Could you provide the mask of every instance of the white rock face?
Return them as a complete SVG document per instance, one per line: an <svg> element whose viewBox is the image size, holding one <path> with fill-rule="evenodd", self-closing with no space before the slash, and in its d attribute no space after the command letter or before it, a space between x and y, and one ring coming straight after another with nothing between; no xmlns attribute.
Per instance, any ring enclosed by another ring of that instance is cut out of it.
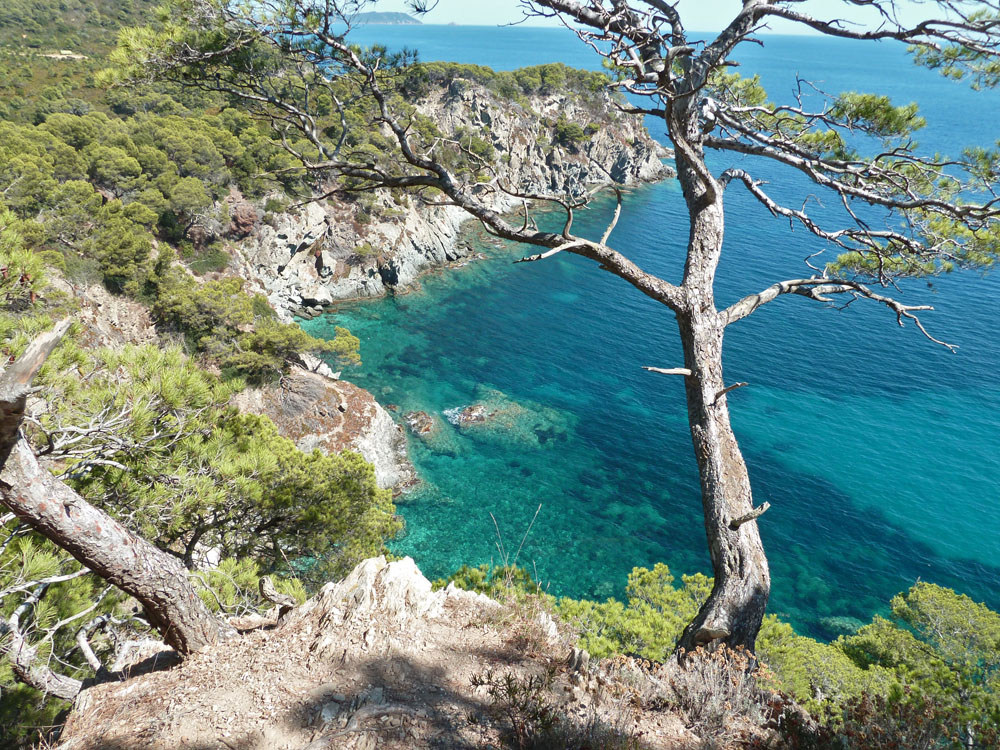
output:
<svg viewBox="0 0 1000 750"><path fill-rule="evenodd" d="M293 627L295 621L318 620L319 631L311 651L323 651L336 647L336 643L328 642L330 630L340 631L345 624L363 628L374 622L381 630L401 630L414 621L427 621L443 616L448 605L474 608L485 613L501 610L502 605L486 596L456 588L452 585L441 591L433 591L430 582L420 571L411 557L389 563L381 556L363 561L342 581L326 584L317 595L295 610L289 618L288 626Z"/></svg>
<svg viewBox="0 0 1000 750"><path fill-rule="evenodd" d="M388 193L376 193L364 214L357 204L334 202L309 204L294 212L275 215L239 246L238 271L264 293L285 321L296 314L311 317L336 300L376 297L413 284L422 272L468 257L474 251L460 240L460 227L470 216L457 207L427 207L409 199L394 200ZM612 114L611 102L605 99L602 112L594 101L584 102L578 96L552 95L530 99L529 106L503 100L482 86L464 82L434 92L417 107L447 133L465 128L490 141L508 181L528 192L562 194L589 185L614 182L623 186L662 179L673 174L661 161L668 153L648 136L639 117ZM553 143L555 122L561 118L589 129L589 138L568 148ZM520 203L502 193L489 198L494 209L506 212Z"/></svg>
<svg viewBox="0 0 1000 750"><path fill-rule="evenodd" d="M317 449L327 453L338 453L347 449L358 453L374 466L377 484L382 488L402 489L413 480L415 472L407 457L404 431L369 392L344 381L336 381L320 373L293 368L285 378L282 388L270 387L244 390L232 402L243 411L266 415L274 421L280 433L293 441L300 450L307 452Z"/></svg>

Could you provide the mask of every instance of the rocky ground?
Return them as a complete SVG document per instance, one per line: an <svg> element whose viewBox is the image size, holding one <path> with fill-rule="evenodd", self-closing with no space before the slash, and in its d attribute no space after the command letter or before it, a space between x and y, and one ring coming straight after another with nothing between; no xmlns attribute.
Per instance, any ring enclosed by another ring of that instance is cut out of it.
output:
<svg viewBox="0 0 1000 750"><path fill-rule="evenodd" d="M267 619L240 622L241 635L179 663L162 654L157 668L151 660L108 676L80 696L57 748L61 750L279 750L530 747L577 748L736 748L767 740L767 731L744 726L731 732L734 742L708 744L685 724L685 713L669 706L670 672L624 659L594 666L584 654L570 649L553 620L531 604L501 605L483 596L451 588L436 593L409 558L391 563L379 557L363 562L345 581L325 586L315 597L277 622Z"/></svg>

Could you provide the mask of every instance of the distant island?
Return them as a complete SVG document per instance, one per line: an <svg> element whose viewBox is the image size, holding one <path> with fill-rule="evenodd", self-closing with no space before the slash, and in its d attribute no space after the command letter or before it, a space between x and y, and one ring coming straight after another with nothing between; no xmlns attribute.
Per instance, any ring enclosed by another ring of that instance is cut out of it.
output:
<svg viewBox="0 0 1000 750"><path fill-rule="evenodd" d="M354 19L355 23L362 25L368 24L393 25L421 25L422 22L405 13L397 12L368 12L357 14Z"/></svg>

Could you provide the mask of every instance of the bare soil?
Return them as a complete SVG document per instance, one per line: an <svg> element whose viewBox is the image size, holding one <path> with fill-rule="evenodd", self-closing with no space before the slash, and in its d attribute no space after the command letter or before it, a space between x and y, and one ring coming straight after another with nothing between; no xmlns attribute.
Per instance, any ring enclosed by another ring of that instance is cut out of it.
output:
<svg viewBox="0 0 1000 750"><path fill-rule="evenodd" d="M706 747L670 710L649 708L643 697L658 680L655 671L626 658L592 667L573 654L548 615L527 605L509 606L457 589L435 592L409 559L390 564L378 557L361 564L345 581L327 585L318 595L277 622L264 618L238 623L242 634L221 644L167 668L125 670L84 691L71 714L58 748L65 750L316 750L327 748L373 749L518 747L518 733L536 730L538 721L554 720L560 747L691 748ZM527 686L533 678L539 688L528 701L504 700L498 685Z"/></svg>

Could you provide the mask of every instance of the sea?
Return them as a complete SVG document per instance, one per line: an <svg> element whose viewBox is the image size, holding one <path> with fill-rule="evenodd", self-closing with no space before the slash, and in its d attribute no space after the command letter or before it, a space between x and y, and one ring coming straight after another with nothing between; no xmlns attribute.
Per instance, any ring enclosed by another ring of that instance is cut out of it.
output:
<svg viewBox="0 0 1000 750"><path fill-rule="evenodd" d="M391 546L394 553L412 556L428 577L444 577L462 565L518 563L554 595L602 599L622 596L631 569L665 562L674 574L711 572L681 379L645 372L643 366L678 367L683 360L672 313L585 259L565 254L538 263L513 264L526 250L476 236L486 259L426 275L410 294L341 305L335 312L302 325L320 337L343 325L360 337L363 364L343 373L396 412L424 411L442 421L434 441L410 440L411 455L423 484L397 501L407 529ZM928 340L909 321L900 327L890 310L863 300L842 308L797 297L774 301L726 331L726 381L749 383L729 396L734 428L749 467L756 502L772 506L759 522L772 573L771 611L811 636L831 639L886 611L891 598L920 580L941 584L1000 609L1000 276L979 271L960 271L905 283L892 292L908 303L934 306L921 318L932 335L959 346L954 353ZM1000 93L976 90L915 66L902 45L799 36L762 35L737 55L742 75L758 74L774 101L849 91L887 93L899 104L918 102L928 125L914 136L926 153L957 153L968 145L994 145L1000 135ZM356 43L416 48L422 59L477 63L501 70L552 62L599 70L601 60L564 28L424 26L363 26L351 32ZM821 264L837 253L801 229L773 216L736 184L727 193L727 230L716 290L719 307L780 280L811 274L804 259ZM678 282L689 224L676 180L630 190L610 243L646 269ZM835 201L779 167L724 155L711 162L717 173L731 164L750 170L776 199L832 218ZM490 429L460 430L452 423L459 408L483 401L502 416ZM613 212L613 200L604 198L578 217L573 230L599 237ZM653 136L665 140L662 123L647 122Z"/></svg>

